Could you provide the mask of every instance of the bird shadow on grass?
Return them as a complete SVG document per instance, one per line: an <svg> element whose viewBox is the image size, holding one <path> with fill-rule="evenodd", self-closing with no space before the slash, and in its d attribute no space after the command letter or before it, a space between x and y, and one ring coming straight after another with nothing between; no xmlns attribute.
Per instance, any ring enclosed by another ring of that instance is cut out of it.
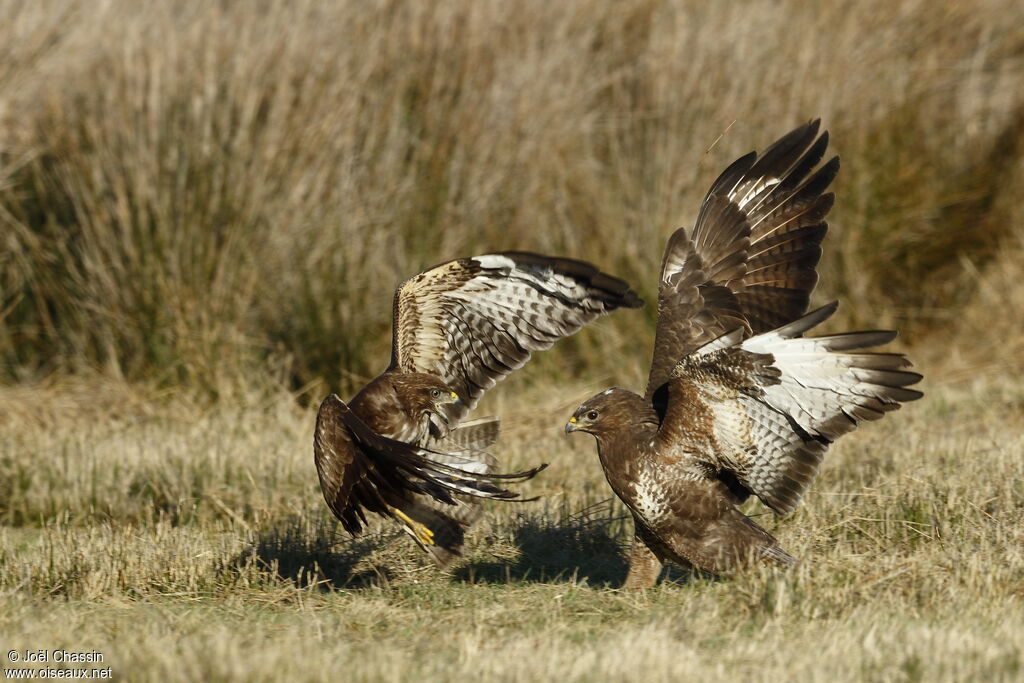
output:
<svg viewBox="0 0 1024 683"><path fill-rule="evenodd" d="M630 520L608 499L574 512L565 508L520 515L495 525L490 534L472 544L476 546L469 559L453 568L450 577L455 582L497 584L524 583L570 583L609 588L620 587L628 570L626 554L631 536ZM234 565L238 571L254 570L300 587L316 590L357 589L385 586L433 569L414 548L398 542L404 533L384 527L353 539L339 531L337 524L324 516L287 518L255 533L248 547L237 556ZM671 566L662 571L661 580L686 584L692 573Z"/></svg>
<svg viewBox="0 0 1024 683"><path fill-rule="evenodd" d="M367 533L356 539L341 539L335 522L319 518L290 518L257 533L246 550L241 553L236 562L237 566L255 566L265 572L269 571L279 579L289 581L302 588L315 588L326 591L338 588L362 588L389 584L393 578L392 562L376 562L372 559L398 535L384 531Z"/></svg>
<svg viewBox="0 0 1024 683"><path fill-rule="evenodd" d="M454 570L453 579L473 583L584 583L591 586L613 588L621 586L628 570L626 555L631 534L628 516L616 513L610 498L573 513L563 509L560 514L551 515L551 511L534 515L520 515L499 530L502 536L509 536L511 544L518 549L517 555L506 560L472 560ZM691 573L671 568L661 574L664 579L679 582L687 581Z"/></svg>

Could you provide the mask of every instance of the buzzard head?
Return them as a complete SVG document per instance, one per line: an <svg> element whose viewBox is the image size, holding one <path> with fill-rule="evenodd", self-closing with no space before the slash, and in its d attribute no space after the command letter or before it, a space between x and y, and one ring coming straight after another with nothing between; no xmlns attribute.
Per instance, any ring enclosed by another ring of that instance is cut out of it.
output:
<svg viewBox="0 0 1024 683"><path fill-rule="evenodd" d="M629 391L619 388L612 388L595 395L583 403L574 413L565 426L566 434L578 431L589 433L599 438L614 434L619 430L644 421L646 417L657 421L652 409L641 397Z"/></svg>
<svg viewBox="0 0 1024 683"><path fill-rule="evenodd" d="M403 373L392 378L393 385L398 396L409 417L415 421L428 420L431 432L438 436L444 436L449 430L450 417L447 411L448 405L461 406L462 403L458 395L450 386L440 379L432 375L421 373Z"/></svg>

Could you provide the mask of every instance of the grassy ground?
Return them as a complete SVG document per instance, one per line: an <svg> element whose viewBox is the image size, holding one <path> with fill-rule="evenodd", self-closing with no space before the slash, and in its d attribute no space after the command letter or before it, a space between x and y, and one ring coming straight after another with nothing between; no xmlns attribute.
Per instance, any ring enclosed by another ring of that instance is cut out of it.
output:
<svg viewBox="0 0 1024 683"><path fill-rule="evenodd" d="M1024 364L1024 88L1024 5L1017 0L711 3L595 0L421 3L300 0L285 2L0 0L0 455L0 650L100 650L116 677L142 680L475 678L510 680L1024 680L1024 394L1014 370ZM563 438L560 426L580 399L613 384L641 387L653 334L654 308L617 314L541 356L486 398L483 410L502 415L505 431L495 451L512 468L550 461L551 468L523 487L538 503L492 506L460 565L442 574L390 526L376 526L355 542L339 532L320 497L311 457L312 408L330 389L346 395L381 368L388 354L391 292L399 280L445 258L501 249L525 249L590 259L626 278L651 302L664 241L674 228L691 222L708 183L729 161L820 115L842 160L816 299L843 301L830 330L896 325L925 379L926 398L836 444L802 508L784 520L758 516L803 563L790 573L757 572L721 582L670 571L658 588L640 595L618 594L630 526L603 481L589 437Z"/></svg>
<svg viewBox="0 0 1024 683"><path fill-rule="evenodd" d="M499 448L512 467L547 460L553 466L525 488L545 498L529 505L495 504L472 538L464 563L441 573L401 534L383 524L355 542L339 531L319 497L308 445L313 414L284 397L263 404L201 411L184 404L154 412L122 395L107 400L122 407L116 415L82 391L79 402L38 389L9 390L1 396L8 415L1 428L4 527L0 531L0 643L15 649L57 648L101 651L116 675L142 680L238 679L375 680L479 678L510 680L786 679L791 680L1009 680L1024 677L1024 393L1015 381L983 377L967 383L932 383L924 400L836 445L802 509L783 521L759 516L803 562L789 574L769 570L719 582L671 570L656 589L636 596L614 590L626 573L621 550L630 532L621 507L609 500L590 440L563 437L557 420L590 387L572 387L555 398L526 387L495 407L511 418ZM43 415L21 408L42 405Z"/></svg>

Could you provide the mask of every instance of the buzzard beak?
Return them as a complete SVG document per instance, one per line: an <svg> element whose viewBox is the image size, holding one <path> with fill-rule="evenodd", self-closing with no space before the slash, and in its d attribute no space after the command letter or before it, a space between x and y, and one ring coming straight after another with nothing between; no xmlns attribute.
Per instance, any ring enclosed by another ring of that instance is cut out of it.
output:
<svg viewBox="0 0 1024 683"><path fill-rule="evenodd" d="M578 430L579 429L575 415L569 419L565 426L565 433L569 434Z"/></svg>
<svg viewBox="0 0 1024 683"><path fill-rule="evenodd" d="M436 408L443 406L451 405L460 408L465 406L465 404L456 392L452 391L445 395L443 395L434 401ZM439 413L444 412L443 410L438 410Z"/></svg>
<svg viewBox="0 0 1024 683"><path fill-rule="evenodd" d="M448 395L444 395L435 401L435 410L431 412L431 422L438 433L443 435L447 432L452 420L453 416L449 414L449 410L448 406L452 406L457 409L461 408L465 405L456 392L452 391Z"/></svg>

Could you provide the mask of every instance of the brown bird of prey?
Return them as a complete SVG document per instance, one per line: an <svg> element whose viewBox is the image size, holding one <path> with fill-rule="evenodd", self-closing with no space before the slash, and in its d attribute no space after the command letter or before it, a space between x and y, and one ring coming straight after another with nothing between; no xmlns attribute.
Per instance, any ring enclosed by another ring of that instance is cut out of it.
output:
<svg viewBox="0 0 1024 683"><path fill-rule="evenodd" d="M347 405L334 393L320 405L314 435L314 458L326 503L348 532L355 535L366 525L365 510L395 519L440 566L445 566L461 553L465 530L481 516L480 498L511 499L518 495L499 487L500 482L527 480L544 466L515 474L494 474L496 460L484 450L497 438L499 423L495 416L462 422L485 391L529 359L532 351L541 350L618 307L641 307L641 301L626 283L584 262L520 252L504 252L448 261L408 279L394 295L392 355L388 369L369 383Z"/></svg>
<svg viewBox="0 0 1024 683"><path fill-rule="evenodd" d="M715 574L727 573L753 560L788 565L795 561L772 536L735 507L753 494L779 515L793 511L816 474L829 444L864 420L873 420L922 394L906 387L921 379L902 355L863 351L894 339L895 332L871 331L816 337L801 336L834 313L835 302L805 316L833 195L823 193L838 171L838 157L816 168L827 147L827 132L819 137L817 120L786 134L759 157L753 152L737 160L714 182L701 207L692 232L680 228L670 238L663 258L654 356L644 396L619 388L609 389L585 401L571 417L565 431L585 431L596 437L600 461L612 490L630 508L636 528L625 589L653 586L666 560Z"/></svg>

